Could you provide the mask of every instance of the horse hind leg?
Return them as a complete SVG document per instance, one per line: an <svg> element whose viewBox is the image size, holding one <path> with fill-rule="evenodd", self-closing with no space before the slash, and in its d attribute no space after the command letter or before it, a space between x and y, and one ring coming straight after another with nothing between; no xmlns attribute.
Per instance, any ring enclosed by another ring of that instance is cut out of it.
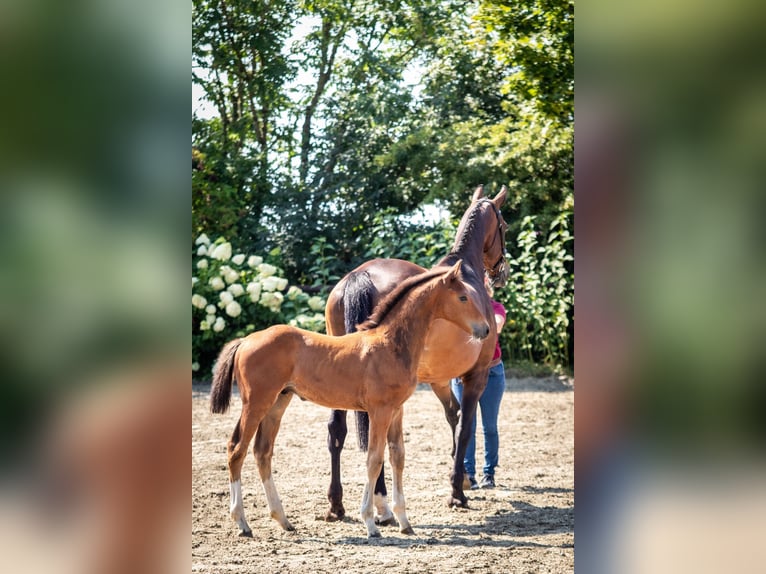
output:
<svg viewBox="0 0 766 574"><path fill-rule="evenodd" d="M389 452L392 469L393 509L400 526L400 532L407 534L415 534L406 515L406 505L402 487L405 453L402 426L402 408L399 408L395 414L388 431L388 440Z"/></svg>
<svg viewBox="0 0 766 574"><path fill-rule="evenodd" d="M245 516L241 483L241 471L247 449L257 428L255 424L248 424L248 416L243 412L235 427L227 447L228 455L228 465L230 480L230 515L240 528L240 535L251 537L252 532L246 520Z"/></svg>
<svg viewBox="0 0 766 574"><path fill-rule="evenodd" d="M328 449L330 453L331 461L331 482L327 494L330 507L325 516L325 520L329 522L342 520L345 515L345 509L342 502L343 496L343 489L341 481L340 464L340 458L347 434L347 411L341 410L332 410L328 425Z"/></svg>
<svg viewBox="0 0 766 574"><path fill-rule="evenodd" d="M451 429L451 457L455 455L455 435L457 426L459 419L460 406L459 402L452 391L450 382L448 380L446 383L432 384L431 387L434 393L440 401L444 410L445 417Z"/></svg>
<svg viewBox="0 0 766 574"><path fill-rule="evenodd" d="M282 417L292 397L292 393L279 394L277 401L258 427L254 448L254 453L271 517L277 521L284 530L291 531L296 530L287 519L273 479L271 462L273 454L273 448L280 426Z"/></svg>

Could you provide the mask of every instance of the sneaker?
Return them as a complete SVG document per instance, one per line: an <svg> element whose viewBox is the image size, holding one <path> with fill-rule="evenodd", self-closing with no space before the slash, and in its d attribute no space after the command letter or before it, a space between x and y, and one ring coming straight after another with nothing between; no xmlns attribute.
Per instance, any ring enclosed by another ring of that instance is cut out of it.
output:
<svg viewBox="0 0 766 574"><path fill-rule="evenodd" d="M474 476L464 475L463 488L465 490L469 489L474 490L480 488Z"/></svg>
<svg viewBox="0 0 766 574"><path fill-rule="evenodd" d="M495 488L495 485L494 476L490 475L486 475L482 478L480 486L483 489L488 489Z"/></svg>

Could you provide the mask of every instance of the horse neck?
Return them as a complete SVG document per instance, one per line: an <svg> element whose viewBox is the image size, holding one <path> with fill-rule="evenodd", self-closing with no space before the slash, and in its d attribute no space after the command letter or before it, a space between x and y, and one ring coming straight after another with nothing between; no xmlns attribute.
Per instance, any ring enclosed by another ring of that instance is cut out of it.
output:
<svg viewBox="0 0 766 574"><path fill-rule="evenodd" d="M482 213L478 211L474 214L472 210L471 215L475 220L471 222L468 221L469 215L460 223L450 256L455 256L467 262L475 269L483 269L484 248L486 231L486 223ZM481 210L481 206L476 206L474 210Z"/></svg>
<svg viewBox="0 0 766 574"><path fill-rule="evenodd" d="M399 355L405 356L413 361L410 366L417 364L425 344L426 337L432 320L436 317L436 307L433 303L435 298L439 296L439 288L432 284L428 284L405 299L395 307L380 326L394 344Z"/></svg>

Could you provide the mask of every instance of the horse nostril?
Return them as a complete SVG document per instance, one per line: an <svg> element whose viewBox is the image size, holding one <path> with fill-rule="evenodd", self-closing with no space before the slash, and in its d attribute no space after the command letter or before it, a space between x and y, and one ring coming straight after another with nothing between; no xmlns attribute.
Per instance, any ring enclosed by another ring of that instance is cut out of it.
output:
<svg viewBox="0 0 766 574"><path fill-rule="evenodd" d="M474 336L480 339L484 339L488 336L489 332L489 328L488 324L484 323L474 327Z"/></svg>

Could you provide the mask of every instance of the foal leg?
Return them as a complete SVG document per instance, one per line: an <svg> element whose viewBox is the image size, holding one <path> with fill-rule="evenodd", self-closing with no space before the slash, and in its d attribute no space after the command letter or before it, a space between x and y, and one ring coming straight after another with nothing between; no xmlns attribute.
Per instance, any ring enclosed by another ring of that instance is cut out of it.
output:
<svg viewBox="0 0 766 574"><path fill-rule="evenodd" d="M257 429L257 423L249 416L249 412L244 408L227 446L228 456L228 466L230 478L230 494L231 498L230 509L231 516L240 528L240 535L251 537L252 532L246 521L245 517L241 483L241 471L245 456L250 442Z"/></svg>
<svg viewBox="0 0 766 574"><path fill-rule="evenodd" d="M361 516L367 528L369 538L381 537L380 532L374 520L373 503L374 486L382 468L385 445L385 438L394 412L388 409L383 412L370 413L370 426L367 465L368 482L364 491L361 510Z"/></svg>
<svg viewBox="0 0 766 574"><path fill-rule="evenodd" d="M340 457L345 441L347 433L347 411L339 410L333 410L328 425L328 447L331 459L331 481L327 495L330 503L330 507L325 516L325 521L334 521L341 520L345 515L345 510L342 502L343 494L340 472Z"/></svg>
<svg viewBox="0 0 766 574"><path fill-rule="evenodd" d="M292 392L280 394L277 401L259 425L254 447L254 453L270 512L271 517L277 521L284 530L293 532L294 528L287 519L285 514L273 480L271 463L274 443L280 427L281 419L292 397Z"/></svg>
<svg viewBox="0 0 766 574"><path fill-rule="evenodd" d="M405 498L403 493L402 482L405 454L402 425L403 408L401 406L394 414L391 424L388 431L388 438L389 454L392 467L392 477L393 499L394 505L393 509L400 526L400 532L407 534L415 534L406 515L406 509Z"/></svg>

